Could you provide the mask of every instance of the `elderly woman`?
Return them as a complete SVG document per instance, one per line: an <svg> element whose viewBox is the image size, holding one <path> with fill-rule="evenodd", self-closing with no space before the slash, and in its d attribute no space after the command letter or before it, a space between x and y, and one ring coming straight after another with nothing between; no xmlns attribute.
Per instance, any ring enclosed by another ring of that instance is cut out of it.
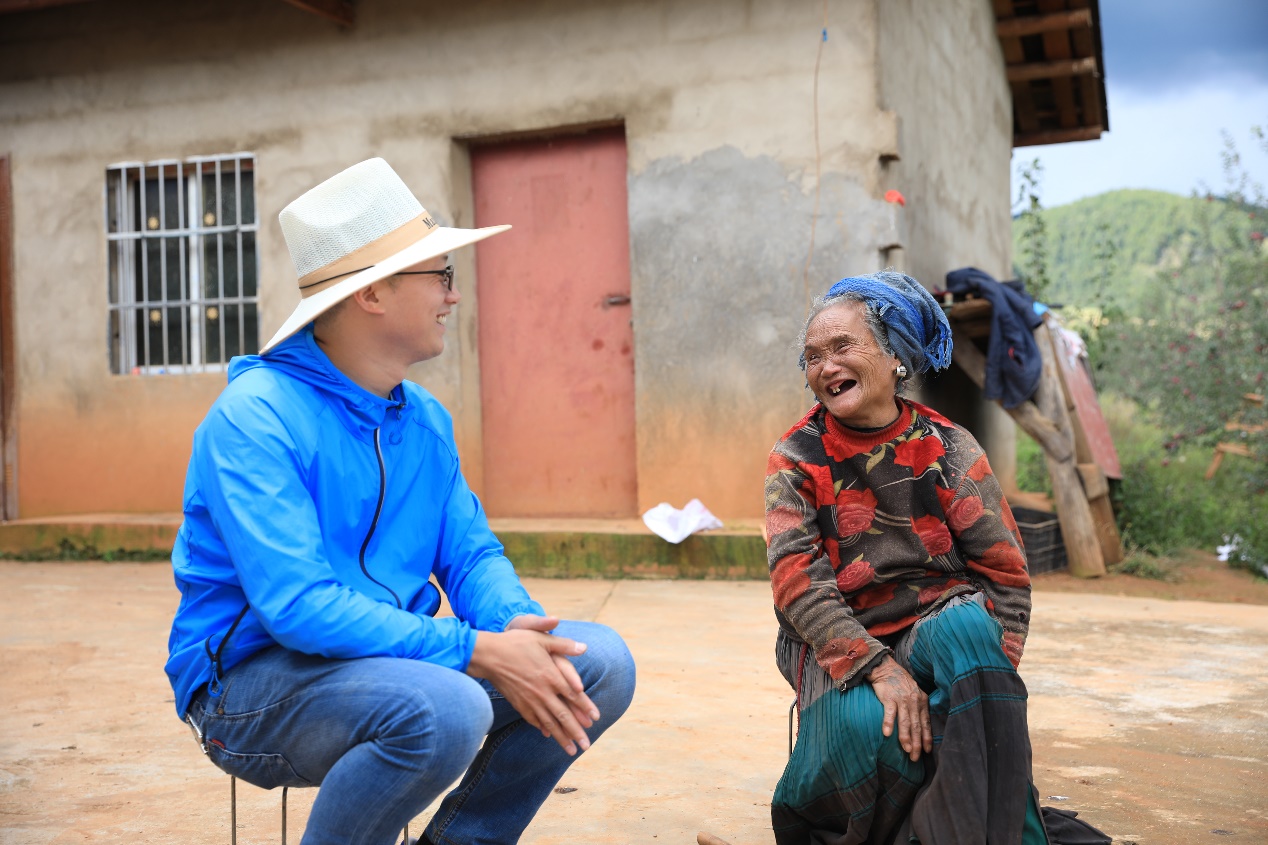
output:
<svg viewBox="0 0 1268 845"><path fill-rule="evenodd" d="M777 665L796 692L799 724L796 747L774 794L772 812L776 843L908 843L1026 843L1047 843L1031 783L1031 755L1026 723L1026 690L1015 668L1021 657L1030 613L1030 584L1016 523L980 446L968 432L931 409L900 396L907 378L950 364L950 330L940 306L918 282L897 272L842 279L814 304L805 325L802 367L818 403L773 447L765 487L770 574L778 623Z"/></svg>

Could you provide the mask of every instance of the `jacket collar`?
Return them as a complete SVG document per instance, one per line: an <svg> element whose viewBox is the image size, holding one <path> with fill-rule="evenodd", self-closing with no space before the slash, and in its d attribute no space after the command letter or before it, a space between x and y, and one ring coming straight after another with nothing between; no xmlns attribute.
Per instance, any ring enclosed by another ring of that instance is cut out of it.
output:
<svg viewBox="0 0 1268 845"><path fill-rule="evenodd" d="M261 366L276 369L314 388L326 397L329 408L349 430L358 435L381 426L391 410L405 410L406 402L403 386L399 384L392 389L392 398L388 399L371 393L354 382L338 369L316 342L310 325L271 349L267 355L248 356L232 359L229 375L230 381L249 369Z"/></svg>

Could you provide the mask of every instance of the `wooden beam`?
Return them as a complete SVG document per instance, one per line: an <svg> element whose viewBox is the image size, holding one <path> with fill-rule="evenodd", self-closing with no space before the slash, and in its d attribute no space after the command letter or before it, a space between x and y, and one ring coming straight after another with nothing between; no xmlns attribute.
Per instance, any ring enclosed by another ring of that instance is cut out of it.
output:
<svg viewBox="0 0 1268 845"><path fill-rule="evenodd" d="M973 339L988 337L990 333L992 308L989 300L983 299L967 299L953 304L947 312L948 319L954 324L956 330L962 333L963 337Z"/></svg>
<svg viewBox="0 0 1268 845"><path fill-rule="evenodd" d="M1025 55L1019 39L1015 38L1001 38L1000 43L1004 57L1005 65L1022 64L1025 60Z"/></svg>
<svg viewBox="0 0 1268 845"><path fill-rule="evenodd" d="M1078 59L1070 59L1009 65L1006 69L1007 78L1010 82L1078 76L1098 73L1096 57L1086 57Z"/></svg>
<svg viewBox="0 0 1268 845"><path fill-rule="evenodd" d="M1086 28L1080 27L1073 28L1068 32L1074 51L1074 55L1079 57L1096 55L1097 37L1096 29L1091 26ZM1090 14L1090 9L1085 9Z"/></svg>
<svg viewBox="0 0 1268 845"><path fill-rule="evenodd" d="M1046 454L1055 456L1061 461L1072 461L1074 456L1072 441L1063 437L1055 425L1041 413L1033 402L1027 401L1014 408L1005 410L1024 431L1040 444ZM961 326L955 325L953 329L953 360L961 369L980 389L984 387L986 359Z"/></svg>
<svg viewBox="0 0 1268 845"><path fill-rule="evenodd" d="M1078 84L1082 109L1082 125L1087 126L1105 126L1105 118L1100 89L1099 80L1093 76L1083 76L1078 79Z"/></svg>
<svg viewBox="0 0 1268 845"><path fill-rule="evenodd" d="M32 11L59 6L86 2L90 0L0 0L0 14Z"/></svg>
<svg viewBox="0 0 1268 845"><path fill-rule="evenodd" d="M304 11L326 19L342 27L351 28L355 22L355 10L352 2L348 0L283 0L283 1Z"/></svg>
<svg viewBox="0 0 1268 845"><path fill-rule="evenodd" d="M1066 130L1082 128L1078 110L1075 99L1073 84L1077 81L1069 78L1053 78L1051 82L1054 100L1056 107L1058 128Z"/></svg>
<svg viewBox="0 0 1268 845"><path fill-rule="evenodd" d="M1092 17L1090 9L1078 9L1031 16L1018 17L997 21L997 34L1000 38L1011 37L1018 37L1060 30L1069 30L1079 28L1090 28L1092 24Z"/></svg>
<svg viewBox="0 0 1268 845"><path fill-rule="evenodd" d="M1040 121L1034 103L1034 99L1028 82L1009 82L1014 110L1015 134L1028 135L1040 131Z"/></svg>
<svg viewBox="0 0 1268 845"><path fill-rule="evenodd" d="M1077 464L1077 468L1085 490L1089 502L1109 495L1108 480L1104 473L1096 463L1090 462Z"/></svg>
<svg viewBox="0 0 1268 845"><path fill-rule="evenodd" d="M1006 411L1020 427L1043 447L1071 573L1080 577L1097 577L1105 574L1105 561L1093 514L1075 458L1073 428L1068 414L1047 326L1042 324L1034 333L1044 359L1044 370L1036 397L1039 403L1028 401ZM953 325L953 360L980 388L985 384L985 357L958 326ZM1108 504L1108 496L1097 499Z"/></svg>
<svg viewBox="0 0 1268 845"><path fill-rule="evenodd" d="M948 318L951 322L972 321L983 319L990 319L993 309L990 300L983 298L970 298L953 303L947 314Z"/></svg>
<svg viewBox="0 0 1268 845"><path fill-rule="evenodd" d="M1081 128L1048 130L1024 134L1014 135L1013 146L1018 147L1094 140L1099 139L1104 130L1102 126L1096 125Z"/></svg>
<svg viewBox="0 0 1268 845"><path fill-rule="evenodd" d="M1249 447L1239 444L1223 442L1216 445L1213 459L1205 474L1206 480L1211 480L1214 476L1222 462L1225 454L1231 454L1254 458L1255 454Z"/></svg>
<svg viewBox="0 0 1268 845"><path fill-rule="evenodd" d="M1073 84L1076 80L1066 77L1051 79L1052 92L1057 111L1059 128L1068 129L1085 126L1086 122L1080 120L1075 101ZM1045 58L1050 61L1060 61L1075 58L1076 54L1072 50L1072 34L1067 27L1043 32L1042 37ZM1043 13L1059 14L1063 12L1065 0L1039 0L1039 10Z"/></svg>
<svg viewBox="0 0 1268 845"><path fill-rule="evenodd" d="M1079 577L1098 577L1105 574L1105 561L1096 525L1071 448L1071 454L1063 459L1047 452L1045 456L1071 573ZM1074 436L1048 326L1042 323L1033 333L1043 361L1043 373L1037 395L1037 404L1042 414L1055 424L1065 442L1073 447Z"/></svg>
<svg viewBox="0 0 1268 845"><path fill-rule="evenodd" d="M1062 369L1060 358L1067 353L1053 333L1049 331L1064 401L1074 438L1074 449L1078 472L1084 488L1104 563L1106 567L1121 562L1125 556L1109 492L1108 480L1095 460L1091 445L1076 406L1072 390Z"/></svg>

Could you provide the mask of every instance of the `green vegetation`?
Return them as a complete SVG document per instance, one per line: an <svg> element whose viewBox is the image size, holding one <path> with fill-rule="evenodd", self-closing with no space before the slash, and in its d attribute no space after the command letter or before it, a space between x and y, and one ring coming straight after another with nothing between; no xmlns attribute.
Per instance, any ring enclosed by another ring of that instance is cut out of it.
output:
<svg viewBox="0 0 1268 845"><path fill-rule="evenodd" d="M1041 280L1050 303L1062 303L1061 320L1083 335L1125 476L1114 494L1120 529L1134 555L1128 562L1137 574L1152 574L1146 555L1167 555L1184 548L1211 549L1236 537L1229 563L1268 577L1268 402L1247 399L1268 393L1268 253L1263 232L1268 231L1268 207L1263 188L1245 173L1231 139L1223 152L1228 184L1223 195L1179 196L1153 191L1117 191L1049 210L1034 210L1037 186L1028 187L1030 205L1013 223L1020 277L1034 276L1036 259L1049 261ZM1042 491L1047 476L1037 447L1019 437L1018 471L1021 488ZM1228 455L1212 480L1203 478L1220 442L1252 449L1254 457ZM1032 183L1039 169L1030 168L1022 177ZM1255 142L1268 148L1264 133L1256 132ZM1043 217L1039 227L1026 215Z"/></svg>
<svg viewBox="0 0 1268 845"><path fill-rule="evenodd" d="M1115 572L1159 581L1170 582L1177 580L1175 569L1164 561L1146 553L1134 552L1127 556L1124 560L1111 568Z"/></svg>
<svg viewBox="0 0 1268 845"><path fill-rule="evenodd" d="M1176 271L1201 243L1211 238L1246 244L1254 231L1268 231L1268 209L1241 206L1224 197L1183 196L1152 190L1117 190L1042 211L1050 290L1045 301L1076 307L1115 305L1130 312L1151 296L1160 272ZM1023 211L1014 220L1013 233L1016 276L1029 279L1034 225ZM1217 220L1220 228L1208 233L1203 229ZM1226 249L1230 243L1216 245Z"/></svg>
<svg viewBox="0 0 1268 845"><path fill-rule="evenodd" d="M1051 498L1053 493L1042 447L1018 427L1016 434L1016 477L1018 489L1044 494Z"/></svg>
<svg viewBox="0 0 1268 845"><path fill-rule="evenodd" d="M169 560L171 556L171 549L98 549L94 544L78 542L63 537L56 548L25 550L20 552L0 552L0 559L27 562L54 561L83 561L87 560L111 562L140 562Z"/></svg>
<svg viewBox="0 0 1268 845"><path fill-rule="evenodd" d="M1028 290L1032 296L1041 301L1051 301L1052 287L1049 273L1050 261L1048 251L1048 217L1040 202L1040 188L1043 170L1040 160L1036 159L1022 165L1019 170L1020 184L1015 204L1022 209L1016 217L1014 227L1014 254L1020 259L1020 266L1016 270L1016 276L1026 279Z"/></svg>

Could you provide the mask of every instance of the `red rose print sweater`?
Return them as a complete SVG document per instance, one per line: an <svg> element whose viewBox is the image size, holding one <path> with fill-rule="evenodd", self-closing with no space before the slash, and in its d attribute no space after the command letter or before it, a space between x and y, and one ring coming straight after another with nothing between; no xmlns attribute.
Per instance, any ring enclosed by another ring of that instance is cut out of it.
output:
<svg viewBox="0 0 1268 845"><path fill-rule="evenodd" d="M1030 582L1017 526L981 447L968 432L926 406L900 399L900 417L884 430L864 433L845 428L818 404L775 445L769 458L765 490L768 562L780 637L809 644L818 663L842 690L858 681L889 648L880 640L901 632L957 594L984 592L988 611L1004 626L1003 646L1014 666L1020 660L1029 622Z"/></svg>

